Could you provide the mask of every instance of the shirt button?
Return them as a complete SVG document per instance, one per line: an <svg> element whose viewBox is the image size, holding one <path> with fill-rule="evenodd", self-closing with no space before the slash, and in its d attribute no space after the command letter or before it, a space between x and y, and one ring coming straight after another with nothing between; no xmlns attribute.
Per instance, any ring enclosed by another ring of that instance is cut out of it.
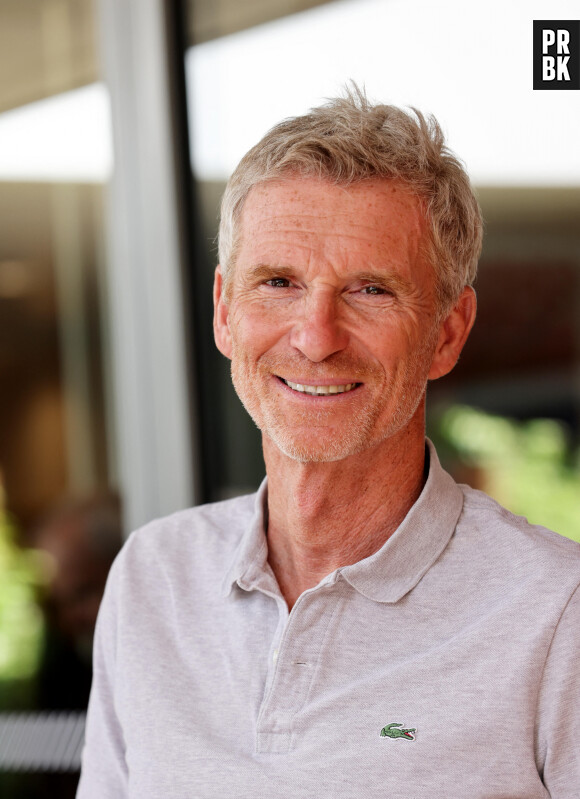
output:
<svg viewBox="0 0 580 799"><path fill-rule="evenodd" d="M278 658L278 649L275 649L272 658L274 663L276 663Z"/></svg>

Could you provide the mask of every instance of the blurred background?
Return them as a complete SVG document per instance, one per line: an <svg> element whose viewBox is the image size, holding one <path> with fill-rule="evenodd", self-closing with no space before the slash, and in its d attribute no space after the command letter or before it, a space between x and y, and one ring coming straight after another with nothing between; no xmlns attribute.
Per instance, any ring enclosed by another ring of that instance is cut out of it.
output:
<svg viewBox="0 0 580 799"><path fill-rule="evenodd" d="M580 130L580 104L574 91L532 91L532 20L577 18L578 3L563 0L466 3L456 0L125 0L0 0L0 795L8 799L75 796L89 686L92 632L108 569L126 533L150 519L187 506L255 489L263 474L259 436L230 388L228 364L214 349L211 331L211 296L219 199L227 177L243 153L274 123L336 94L350 77L366 87L369 97L434 112L474 179L487 225L478 283L479 319L456 371L430 386L428 427L446 465L458 479L488 491L511 510L580 540Z"/></svg>

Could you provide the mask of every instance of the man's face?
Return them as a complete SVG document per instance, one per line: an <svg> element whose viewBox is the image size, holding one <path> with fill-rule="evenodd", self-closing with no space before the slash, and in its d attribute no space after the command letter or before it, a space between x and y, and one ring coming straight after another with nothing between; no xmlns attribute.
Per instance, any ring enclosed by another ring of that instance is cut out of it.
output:
<svg viewBox="0 0 580 799"><path fill-rule="evenodd" d="M216 285L216 339L219 349L232 360L232 379L240 398L259 428L287 455L303 462L335 461L377 446L423 415L423 398L439 336L436 320L435 277L420 248L426 230L419 200L397 182L375 180L343 187L318 179L291 178L255 186L246 200L241 219L240 246L225 300L218 275Z"/></svg>

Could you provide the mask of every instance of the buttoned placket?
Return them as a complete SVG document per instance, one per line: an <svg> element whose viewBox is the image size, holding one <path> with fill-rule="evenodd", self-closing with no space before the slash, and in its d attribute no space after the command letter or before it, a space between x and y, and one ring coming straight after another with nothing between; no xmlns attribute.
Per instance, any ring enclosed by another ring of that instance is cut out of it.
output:
<svg viewBox="0 0 580 799"><path fill-rule="evenodd" d="M335 572L317 586L303 593L296 602L290 614L282 597L276 597L280 613L280 621L270 652L267 681L257 723L256 738L256 753L282 754L291 751L294 735L293 720L307 702L320 658L323 653L328 630L340 604L330 598L337 576Z"/></svg>

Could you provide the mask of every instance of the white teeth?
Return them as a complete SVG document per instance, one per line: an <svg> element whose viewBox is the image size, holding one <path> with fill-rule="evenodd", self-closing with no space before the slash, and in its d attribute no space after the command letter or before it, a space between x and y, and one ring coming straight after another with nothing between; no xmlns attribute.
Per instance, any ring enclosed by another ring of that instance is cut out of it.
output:
<svg viewBox="0 0 580 799"><path fill-rule="evenodd" d="M344 393L349 391L356 387L357 383L351 383L344 385L336 385L320 386L298 384L287 380L283 380L287 385L294 390L302 393L306 393L312 395L324 395Z"/></svg>

